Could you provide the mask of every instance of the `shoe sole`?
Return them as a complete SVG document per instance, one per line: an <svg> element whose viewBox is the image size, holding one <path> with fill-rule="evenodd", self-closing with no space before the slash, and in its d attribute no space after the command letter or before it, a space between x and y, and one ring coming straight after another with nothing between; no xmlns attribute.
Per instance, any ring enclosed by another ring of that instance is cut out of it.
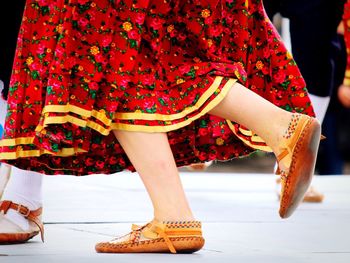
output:
<svg viewBox="0 0 350 263"><path fill-rule="evenodd" d="M159 238L157 239L147 240L136 243L114 244L106 242L107 243L99 243L95 246L96 252L101 253L170 253L168 246L163 238ZM200 237L194 237L190 238L186 237L178 237L176 238L169 238L175 249L177 253L193 253L199 250L203 247L205 242L204 238Z"/></svg>
<svg viewBox="0 0 350 263"><path fill-rule="evenodd" d="M292 157L292 161L289 173L284 186L284 190L282 194L279 213L281 218L287 218L291 216L303 199L303 198L311 183L314 172L318 148L320 140L321 130L319 122L315 119L309 119L306 124L295 147Z"/></svg>
<svg viewBox="0 0 350 263"><path fill-rule="evenodd" d="M1 245L12 244L19 244L27 242L29 240L35 236L39 234L39 231L34 231L36 232L28 233L4 233L0 234L0 243Z"/></svg>

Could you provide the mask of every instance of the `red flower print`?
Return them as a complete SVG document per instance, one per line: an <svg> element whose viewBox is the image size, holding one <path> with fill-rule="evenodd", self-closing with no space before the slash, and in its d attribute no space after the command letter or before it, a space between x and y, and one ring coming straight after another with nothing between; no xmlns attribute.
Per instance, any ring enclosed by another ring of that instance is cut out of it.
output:
<svg viewBox="0 0 350 263"><path fill-rule="evenodd" d="M98 90L99 89L99 85L95 82L89 82L88 87L89 85L89 89L94 90Z"/></svg>
<svg viewBox="0 0 350 263"><path fill-rule="evenodd" d="M112 41L112 37L110 36L104 36L102 39L102 47L106 47L110 45Z"/></svg>
<svg viewBox="0 0 350 263"><path fill-rule="evenodd" d="M81 5L85 5L89 0L78 0L78 3Z"/></svg>
<svg viewBox="0 0 350 263"><path fill-rule="evenodd" d="M198 155L199 160L204 161L207 159L207 153L203 152L200 152L199 157Z"/></svg>
<svg viewBox="0 0 350 263"><path fill-rule="evenodd" d="M154 30L158 30L162 28L162 23L163 25L164 21L158 17L154 17L156 18L151 19L150 28L151 26Z"/></svg>
<svg viewBox="0 0 350 263"><path fill-rule="evenodd" d="M117 157L113 156L109 159L109 164L112 165L114 165L118 163L118 161Z"/></svg>
<svg viewBox="0 0 350 263"><path fill-rule="evenodd" d="M209 155L208 159L211 160L215 160L216 158L216 154L214 153L209 153Z"/></svg>
<svg viewBox="0 0 350 263"><path fill-rule="evenodd" d="M133 29L134 30L130 30L128 33L128 38L131 39L135 39L133 40L139 39L140 35L138 34L137 30Z"/></svg>
<svg viewBox="0 0 350 263"><path fill-rule="evenodd" d="M277 72L274 76L274 78L277 83L282 83L284 82L286 78L286 74L282 71L281 70Z"/></svg>
<svg viewBox="0 0 350 263"><path fill-rule="evenodd" d="M74 67L77 63L77 59L74 57L71 57L67 58L64 62L64 64L65 68L70 69Z"/></svg>
<svg viewBox="0 0 350 263"><path fill-rule="evenodd" d="M39 5L41 6L45 6L49 5L49 0L38 0Z"/></svg>
<svg viewBox="0 0 350 263"><path fill-rule="evenodd" d="M81 17L78 22L80 26L85 27L88 25L89 21L89 20L84 17Z"/></svg>
<svg viewBox="0 0 350 263"><path fill-rule="evenodd" d="M154 74L145 74L140 76L140 80L143 85L151 85L155 84L155 78Z"/></svg>
<svg viewBox="0 0 350 263"><path fill-rule="evenodd" d="M38 54L43 54L45 51L45 45L41 43L42 44L39 44L37 49L36 52Z"/></svg>
<svg viewBox="0 0 350 263"><path fill-rule="evenodd" d="M92 80L96 82L100 82L102 79L104 75L102 72L95 72L92 77Z"/></svg>
<svg viewBox="0 0 350 263"><path fill-rule="evenodd" d="M137 13L135 17L135 19L136 23L141 24L143 23L145 18L145 14L140 12L141 13Z"/></svg>
<svg viewBox="0 0 350 263"><path fill-rule="evenodd" d="M291 85L294 87L305 87L306 85L305 80L302 78L295 78L291 79Z"/></svg>
<svg viewBox="0 0 350 263"><path fill-rule="evenodd" d="M172 38L177 36L178 35L178 31L175 29L170 32L170 37Z"/></svg>
<svg viewBox="0 0 350 263"><path fill-rule="evenodd" d="M104 66L107 62L107 61L105 57L102 53L97 53L99 54L95 55L95 60L98 62L103 64Z"/></svg>
<svg viewBox="0 0 350 263"><path fill-rule="evenodd" d="M94 165L94 160L91 158L89 157L85 159L85 165L90 166Z"/></svg>
<svg viewBox="0 0 350 263"><path fill-rule="evenodd" d="M205 136L209 133L208 132L207 128L199 128L199 130L198 131L200 136Z"/></svg>

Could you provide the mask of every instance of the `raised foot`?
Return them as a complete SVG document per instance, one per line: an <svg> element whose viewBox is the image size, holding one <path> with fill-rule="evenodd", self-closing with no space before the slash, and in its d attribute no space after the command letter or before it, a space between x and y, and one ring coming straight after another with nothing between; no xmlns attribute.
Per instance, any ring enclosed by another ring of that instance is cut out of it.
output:
<svg viewBox="0 0 350 263"><path fill-rule="evenodd" d="M290 158L290 165L287 172L281 171L282 187L279 213L282 218L287 218L291 216L302 200L311 183L314 172L318 148L320 140L321 130L320 123L314 118L304 115L300 115L293 134L284 141L284 151L278 156L278 162L285 158Z"/></svg>

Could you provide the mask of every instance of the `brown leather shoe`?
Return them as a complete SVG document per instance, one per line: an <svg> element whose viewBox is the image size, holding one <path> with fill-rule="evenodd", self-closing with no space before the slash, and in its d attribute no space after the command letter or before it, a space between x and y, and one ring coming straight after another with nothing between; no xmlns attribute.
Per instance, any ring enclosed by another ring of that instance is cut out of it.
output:
<svg viewBox="0 0 350 263"><path fill-rule="evenodd" d="M27 241L37 235L41 232L41 238L44 243L44 229L40 217L42 213L42 208L37 209L32 211L23 205L17 204L7 200L5 200L0 202L0 244L12 244L23 243ZM25 231L15 224L10 221L4 216L8 211L9 209L13 209L25 217L29 221L30 229L27 231Z"/></svg>
<svg viewBox="0 0 350 263"><path fill-rule="evenodd" d="M281 153L278 155L277 159L281 173L282 187L279 213L282 218L286 218L292 215L295 210L302 200L311 183L312 177L314 173L316 159L320 138L321 128L317 119L304 115L295 115L297 116L289 132L290 134L284 140ZM283 162L285 167L289 167L288 171L282 171L280 163Z"/></svg>
<svg viewBox="0 0 350 263"><path fill-rule="evenodd" d="M143 226L132 225L132 232L126 235L107 242L103 242L96 244L95 248L97 252L102 253L183 253L192 253L201 249L205 242L202 236L201 226L201 222L197 221L171 222L159 222L154 220Z"/></svg>

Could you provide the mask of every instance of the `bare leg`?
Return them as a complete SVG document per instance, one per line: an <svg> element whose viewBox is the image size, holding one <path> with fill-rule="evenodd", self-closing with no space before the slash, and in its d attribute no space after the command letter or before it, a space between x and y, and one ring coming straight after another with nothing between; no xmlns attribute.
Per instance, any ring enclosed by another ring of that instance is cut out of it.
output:
<svg viewBox="0 0 350 263"><path fill-rule="evenodd" d="M293 113L284 110L276 106L238 83L235 83L229 92L220 104L219 104L212 110L209 113L241 124L258 134L272 149L277 156L280 151L279 147L280 142L283 138L283 136L287 129Z"/></svg>
<svg viewBox="0 0 350 263"><path fill-rule="evenodd" d="M318 121L304 116L296 116L293 119L293 114L277 107L271 103L255 94L238 83L236 83L229 92L222 102L215 108L210 113L227 119L235 121L249 128L261 137L270 146L277 157L283 183L279 213L282 218L286 218L292 215L298 205L302 200L311 182L314 171L320 136L320 125Z"/></svg>
<svg viewBox="0 0 350 263"><path fill-rule="evenodd" d="M114 131L115 135L139 174L147 190L152 202L154 209L154 218L160 221L189 221L194 220L192 213L186 198L178 172L168 141L166 133L148 133L121 131Z"/></svg>
<svg viewBox="0 0 350 263"><path fill-rule="evenodd" d="M133 228L130 234L113 240L109 242L101 242L96 245L96 251L105 253L144 252L164 252L189 251L193 252L199 250L204 244L200 223L195 222L181 183L176 165L167 137L166 133L150 133L119 131L115 130L114 134L118 140L141 177L151 199L154 209L154 218L158 221L191 221L186 226L172 225L165 223L152 222L142 227ZM222 102L209 113L240 123L259 134L272 149L278 154L280 142L292 118L292 114L282 110L239 84L235 84ZM281 199L280 214L284 218L290 216L296 207L298 199L303 192L302 185L296 185L295 180L291 182L297 186L284 194ZM162 237L163 241L156 243L152 241L141 243L145 240L152 239ZM182 237L179 240L187 240L180 244L174 237ZM303 175L309 175L312 169L308 169ZM173 241L169 239L168 235L173 235ZM173 231L178 228L178 233Z"/></svg>
<svg viewBox="0 0 350 263"><path fill-rule="evenodd" d="M165 133L150 133L119 131L113 131L127 154L129 158L139 173L149 194L154 207L154 214L155 218L161 221L172 220L193 220L193 216L189 206L181 183L173 156ZM236 83L229 92L222 102L209 113L239 123L247 127L262 137L265 141L273 150L277 156L281 150L279 146L287 129L293 114L279 108L238 83Z"/></svg>

